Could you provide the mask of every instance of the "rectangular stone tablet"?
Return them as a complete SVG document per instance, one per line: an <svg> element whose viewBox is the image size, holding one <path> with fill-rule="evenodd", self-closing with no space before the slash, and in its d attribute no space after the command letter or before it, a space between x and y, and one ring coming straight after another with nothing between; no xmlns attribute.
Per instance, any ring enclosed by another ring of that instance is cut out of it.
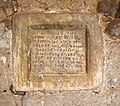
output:
<svg viewBox="0 0 120 106"><path fill-rule="evenodd" d="M90 89L100 85L102 77L102 42L101 31L97 20L98 20L96 15L82 14L48 14L33 13L29 14L16 14L13 21L14 25L13 34L14 32L13 41L13 54L14 76L15 79L14 84L14 89L18 91L22 91L45 90L71 90Z"/></svg>

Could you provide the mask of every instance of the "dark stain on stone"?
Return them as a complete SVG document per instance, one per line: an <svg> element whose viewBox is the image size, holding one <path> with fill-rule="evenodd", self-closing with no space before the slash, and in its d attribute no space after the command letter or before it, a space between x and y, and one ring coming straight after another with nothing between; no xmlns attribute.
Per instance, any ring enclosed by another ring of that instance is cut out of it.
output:
<svg viewBox="0 0 120 106"><path fill-rule="evenodd" d="M105 31L105 33L106 33L112 38L119 38L120 40L120 19L119 18L112 21L108 24L108 26Z"/></svg>
<svg viewBox="0 0 120 106"><path fill-rule="evenodd" d="M9 89L11 92L12 93L15 95L19 95L23 96L27 93L26 92L22 91L16 91L13 86L14 85L10 85L10 88Z"/></svg>
<svg viewBox="0 0 120 106"><path fill-rule="evenodd" d="M100 93L97 91L93 91L93 93L98 94Z"/></svg>
<svg viewBox="0 0 120 106"><path fill-rule="evenodd" d="M3 90L3 92L8 92L5 90Z"/></svg>

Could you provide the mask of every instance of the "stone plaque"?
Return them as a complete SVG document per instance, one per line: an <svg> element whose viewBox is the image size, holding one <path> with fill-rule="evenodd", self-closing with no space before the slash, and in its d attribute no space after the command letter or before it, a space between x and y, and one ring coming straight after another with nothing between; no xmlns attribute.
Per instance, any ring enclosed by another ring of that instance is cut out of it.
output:
<svg viewBox="0 0 120 106"><path fill-rule="evenodd" d="M99 26L97 22L97 17L93 15L73 14L43 14L36 13L32 14L19 14L14 17L14 40L13 44L14 48L13 53L14 68L15 82L15 89L19 91L34 90L70 90L89 89L96 86L100 83L101 79L102 59L102 45L101 32ZM94 24L93 22L94 19Z"/></svg>
<svg viewBox="0 0 120 106"><path fill-rule="evenodd" d="M70 73L74 74L85 73L86 71L86 42L85 27L83 26L75 25L71 26L59 25L58 26L54 25L40 25L36 26L32 26L29 28L29 32L28 35L30 39L30 54L31 52L30 59L31 59L30 62L31 73L38 75L41 74L55 74L53 73L60 74L65 74ZM33 70L35 71L32 71Z"/></svg>

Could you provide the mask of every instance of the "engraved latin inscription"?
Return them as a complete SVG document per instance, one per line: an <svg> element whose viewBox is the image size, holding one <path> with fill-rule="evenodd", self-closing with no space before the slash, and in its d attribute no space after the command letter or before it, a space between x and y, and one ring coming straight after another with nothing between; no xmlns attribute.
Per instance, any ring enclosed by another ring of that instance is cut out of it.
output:
<svg viewBox="0 0 120 106"><path fill-rule="evenodd" d="M33 28L29 29L30 47L30 61L31 73L32 75L39 74L67 74L65 73L74 74L85 73L86 71L86 41L85 28L77 29L69 29L71 28L65 29L53 29L55 28L49 29L50 28L44 29L41 28L37 29L31 29Z"/></svg>

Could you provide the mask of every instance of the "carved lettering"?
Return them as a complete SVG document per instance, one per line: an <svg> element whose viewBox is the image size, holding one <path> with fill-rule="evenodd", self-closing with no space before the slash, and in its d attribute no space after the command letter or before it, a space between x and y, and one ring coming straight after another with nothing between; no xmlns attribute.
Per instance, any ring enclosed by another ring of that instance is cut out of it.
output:
<svg viewBox="0 0 120 106"><path fill-rule="evenodd" d="M76 74L79 73L83 72L82 73L86 72L86 44L85 29L77 30L64 30L50 29L45 30L39 29L31 29L29 33L30 33L31 43L30 45L31 49L31 70L34 70L34 73L55 73L59 74L62 73L72 73Z"/></svg>

